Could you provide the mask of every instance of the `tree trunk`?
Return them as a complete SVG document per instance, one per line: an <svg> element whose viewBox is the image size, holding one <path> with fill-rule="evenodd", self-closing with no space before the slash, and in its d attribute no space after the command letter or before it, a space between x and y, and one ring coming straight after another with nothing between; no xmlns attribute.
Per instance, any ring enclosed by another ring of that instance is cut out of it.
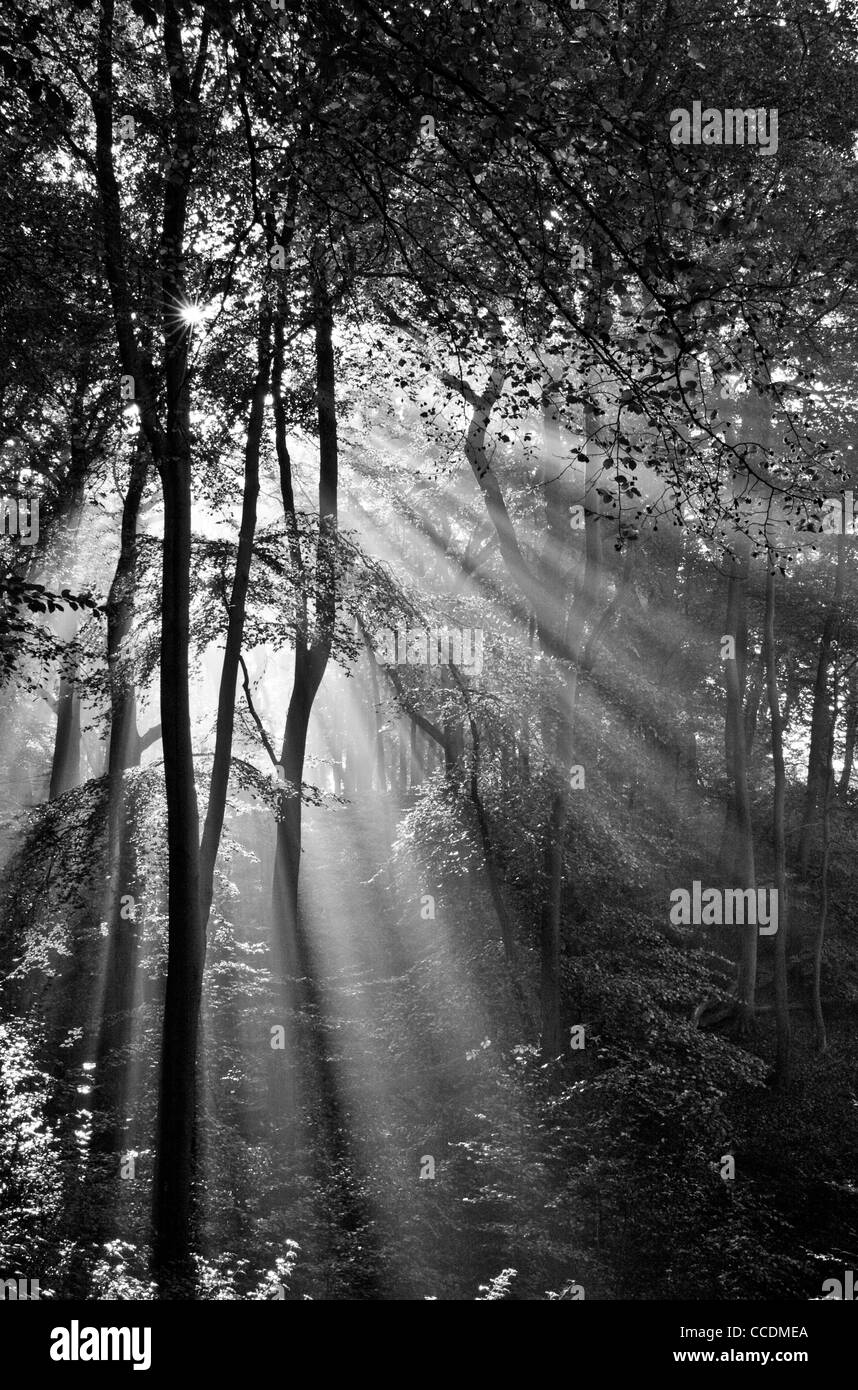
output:
<svg viewBox="0 0 858 1390"><path fill-rule="evenodd" d="M273 890L273 910L279 945L279 966L284 975L303 978L311 971L305 955L298 912L298 895L302 834L302 811L301 790L309 720L314 696L308 652L296 652L295 671L281 754L281 764L287 785L279 795Z"/></svg>
<svg viewBox="0 0 858 1390"><path fill-rule="evenodd" d="M207 924L212 902L214 871L223 825L231 762L235 715L235 698L245 623L246 607L256 527L259 486L259 461L266 395L268 390L271 359L270 318L264 313L260 327L257 348L257 372L253 390L245 449L244 480L241 522L228 614L226 641L219 688L215 747L212 765L208 804L200 854L200 910L204 931Z"/></svg>
<svg viewBox="0 0 858 1390"><path fill-rule="evenodd" d="M815 1045L817 1052L824 1053L827 1049L827 1037L821 998L821 974L828 909L829 892L830 826L830 798L826 789L822 811L822 856L820 890L820 907L814 952L812 998L812 1007L814 1023Z"/></svg>
<svg viewBox="0 0 858 1390"><path fill-rule="evenodd" d="M501 877L497 853L480 791L482 740L479 727L473 711L468 689L458 671L451 667L452 674L464 698L471 737L471 751L469 785L469 794L475 812L491 899L498 921L505 958L510 967L517 966L517 954L513 922L507 907ZM520 1004L528 1008L514 972L511 976L513 987Z"/></svg>
<svg viewBox="0 0 858 1390"><path fill-rule="evenodd" d="M845 537L842 532L837 537L837 556L835 585L831 604L825 619L821 636L814 690L811 733L805 801L798 850L798 869L803 876L807 876L812 851L817 813L824 794L828 776L827 765L829 734L831 718L828 706L828 678L832 660L832 649L839 632L845 575Z"/></svg>
<svg viewBox="0 0 858 1390"><path fill-rule="evenodd" d="M784 705L782 715L782 722L785 733L788 729L791 717L798 701L800 690L800 681L795 660L791 660L787 667L786 685Z"/></svg>
<svg viewBox="0 0 858 1390"><path fill-rule="evenodd" d="M765 660L764 653L761 649L759 656L759 660L754 662L752 674L746 698L744 702L744 722L746 753L746 759L750 763L756 731L765 675Z"/></svg>
<svg viewBox="0 0 858 1390"><path fill-rule="evenodd" d="M360 1165L351 1138L327 1044L318 1024L325 1018L316 980L315 957L304 931L299 908L299 888L302 829L301 788L309 723L313 705L330 657L337 607L336 553L338 494L338 454L332 312L320 270L315 287L316 330L315 335L316 387L319 440L319 530L315 569L315 629L309 640L307 578L300 551L289 456L275 391L275 420L283 502L296 582L303 584L302 619L297 625L293 685L284 731L281 760L286 781L279 797L272 901L276 959L283 976L283 1000L295 1010L305 1029L310 1066L305 1083L308 1099L318 1108L319 1144L329 1175L334 1174L338 1222L342 1229L362 1232L364 1254L369 1271L363 1283L378 1297L372 1231L361 1191Z"/></svg>
<svg viewBox="0 0 858 1390"><path fill-rule="evenodd" d="M786 879L785 829L785 790L786 784L783 749L783 733L777 673L777 658L775 644L775 557L769 552L766 585L764 650L771 732L771 742L774 778L773 813L773 843L775 859L775 877L778 896L778 930L774 941L775 961L774 972L777 1045L775 1069L775 1082L780 1089L789 1086L791 1039L787 973L788 909Z"/></svg>
<svg viewBox="0 0 858 1390"><path fill-rule="evenodd" d="M736 876L739 851L739 838L736 773L736 745L737 731L743 727L742 712L744 701L744 665L740 645L745 619L740 560L734 556L728 561L728 583L724 637L732 637L736 656L725 661L725 767L727 786L724 821L718 859L718 872L728 882ZM730 666L735 672L735 682L731 677Z"/></svg>
<svg viewBox="0 0 858 1390"><path fill-rule="evenodd" d="M398 782L400 799L404 799L408 790L408 749L406 741L406 724L404 719L400 719L397 724L398 762Z"/></svg>
<svg viewBox="0 0 858 1390"><path fill-rule="evenodd" d="M109 925L104 991L96 1056L95 1099L106 1120L101 1142L104 1151L116 1152L122 1140L118 1118L126 1088L128 1049L131 1039L131 1017L138 928L136 907L129 912L128 895L136 899L136 859L133 821L129 821L129 808L124 779L125 769L139 765L141 744L138 734L135 686L130 665L125 661L122 648L134 618L137 574L137 521L149 463L143 438L137 436L128 485L123 504L119 555L107 602L107 658L110 686L111 722L108 755L108 887L106 914Z"/></svg>
<svg viewBox="0 0 858 1390"><path fill-rule="evenodd" d="M412 789L422 783L424 778L424 760L420 753L418 742L418 727L413 717L410 717L410 785Z"/></svg>
<svg viewBox="0 0 858 1390"><path fill-rule="evenodd" d="M752 822L746 748L742 716L742 689L744 684L747 635L745 600L749 548L745 537L738 536L737 551L730 565L730 578L735 587L733 610L736 657L725 661L728 721L731 730L732 772L735 808L735 852L733 873L727 878L738 877L740 886L745 889L756 889L756 883ZM737 988L739 1030L743 1033L753 1028L755 1003L757 948L757 926L746 924L742 936Z"/></svg>
<svg viewBox="0 0 858 1390"><path fill-rule="evenodd" d="M838 672L835 664L834 674L833 705L830 718L828 740L826 751L825 776L822 798L822 857L820 891L820 908L814 954L812 1000L816 1050L820 1053L827 1051L827 1037L821 998L821 973L829 900L830 826L830 815L834 786L833 762L838 705ZM856 664L853 660L850 669L854 670Z"/></svg>
<svg viewBox="0 0 858 1390"><path fill-rule="evenodd" d="M286 784L279 797L273 894L273 911L279 940L281 965L289 972L304 955L298 909L298 890L302 829L301 789L310 714L330 655L336 612L336 558L334 552L337 526L338 457L332 312L322 284L316 290L315 361L320 460L319 469L319 530L316 563L316 630L310 643L307 625L307 593L303 598L303 621L296 634L293 687L285 726L281 757ZM278 421L278 442L284 510L299 582L305 577L298 539L290 465L281 421Z"/></svg>
<svg viewBox="0 0 858 1390"><path fill-rule="evenodd" d="M168 1292L189 1278L196 1095L196 1064L205 944L199 889L199 823L191 732L188 658L191 555L191 463L189 452L190 427L184 387L181 402L168 426L168 452L162 478L164 497L164 545L161 646L161 716L167 808L167 837L169 858L167 983L165 992L154 1199L155 1261L162 1290Z"/></svg>
<svg viewBox="0 0 858 1390"><path fill-rule="evenodd" d="M542 1023L542 1049L546 1056L557 1057L563 1049L561 956L563 892L566 873L567 835L569 824L569 791L579 693L579 673L587 666L588 640L602 585L602 547L597 490L604 465L599 419L591 401L586 402L583 415L585 464L584 489L585 516L583 565L571 614L562 557L567 548L569 498L565 484L564 469L545 479L546 528L549 537L548 570L542 577L542 588L535 614L538 640L545 659L552 648L560 652L557 703L554 721L554 785L545 832L544 858L546 889L541 911L540 930ZM570 649L569 634L570 620L574 634Z"/></svg>
<svg viewBox="0 0 858 1390"><path fill-rule="evenodd" d="M546 892L540 919L540 974L542 1051L546 1057L558 1057L563 1049L561 1014L561 978L560 931L566 825L567 819L565 797L559 790L553 797L545 830L544 861Z"/></svg>
<svg viewBox="0 0 858 1390"><path fill-rule="evenodd" d="M160 699L167 817L168 871L168 961L164 1007L153 1198L153 1264L162 1296L188 1291L192 1276L191 1237L196 1058L205 944L199 902L199 824L191 734L188 659L191 553L191 452L189 332L175 308L187 301L184 255L187 212L195 161L201 83L205 69L211 21L203 19L191 73L183 44L182 17L174 0L164 0L162 25L163 55L169 76L173 131L172 159L164 180L159 256L160 324L150 320L146 327L163 335L163 389L166 400L166 425L162 427L158 406L159 387L151 359L138 343L113 151L114 101L113 52L114 0L101 0L95 81L91 92L96 132L96 174L101 206L105 262L122 372L130 378L143 429L161 479L164 504Z"/></svg>
<svg viewBox="0 0 858 1390"><path fill-rule="evenodd" d="M846 710L844 762L838 789L838 796L843 802L847 799L854 759L856 736L858 732L858 682L854 668L849 677L849 696Z"/></svg>
<svg viewBox="0 0 858 1390"><path fill-rule="evenodd" d="M387 781L385 761L384 740L381 730L381 704L376 657L368 633L364 632L364 641L368 664L372 707L372 727L374 735L376 766L376 776L378 791L387 792Z"/></svg>
<svg viewBox="0 0 858 1390"><path fill-rule="evenodd" d="M48 799L53 800L70 790L80 785L80 757L81 753L80 702L73 675L63 673L61 677L57 705L57 721Z"/></svg>
<svg viewBox="0 0 858 1390"><path fill-rule="evenodd" d="M182 43L181 17L172 0L166 0L164 24L165 50L170 66L182 173L177 184L166 183L163 227L161 293L165 307L164 358L167 410L161 477L164 507L160 696L169 855L167 980L165 991L154 1191L154 1256L161 1291L168 1294L191 1278L194 1147L196 1128L196 1063L206 937L200 902L199 820L191 729L189 666L192 514L189 331L169 307L187 300L183 256L188 196L196 133L196 116Z"/></svg>

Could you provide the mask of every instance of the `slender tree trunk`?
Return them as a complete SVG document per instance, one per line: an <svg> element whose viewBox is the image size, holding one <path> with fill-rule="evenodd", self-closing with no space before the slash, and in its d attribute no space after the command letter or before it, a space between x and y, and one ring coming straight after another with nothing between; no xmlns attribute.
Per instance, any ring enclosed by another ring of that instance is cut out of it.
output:
<svg viewBox="0 0 858 1390"><path fill-rule="evenodd" d="M854 669L850 674L848 704L846 709L844 762L838 789L838 795L841 800L846 801L848 794L854 760L856 737L858 730L858 682Z"/></svg>
<svg viewBox="0 0 858 1390"><path fill-rule="evenodd" d="M155 1182L155 1260L162 1288L169 1293L175 1281L180 1286L189 1276L196 1097L196 1064L205 944L199 889L199 823L191 732L188 661L191 551L191 463L186 442L191 436L187 408L178 408L168 428L169 450L162 476L164 495L164 547L161 649L161 715L167 807L167 837L169 857L168 911L169 915L167 979L165 992Z"/></svg>
<svg viewBox="0 0 858 1390"><path fill-rule="evenodd" d="M408 789L408 749L406 741L406 722L401 717L397 725L398 761L398 781L400 800L406 796Z"/></svg>
<svg viewBox="0 0 858 1390"><path fill-rule="evenodd" d="M319 530L315 569L315 627L311 638L309 634L306 575L300 551L291 474L283 418L278 416L278 392L275 387L275 423L284 508L296 581L303 586L302 620L297 625L293 685L284 731L281 760L286 782L279 796L272 903L278 964L286 977L284 994L310 1021L307 1037L312 1101L319 1107L319 1146L335 1179L338 1225L351 1232L362 1228L364 1254L369 1271L363 1281L376 1297L374 1240L360 1187L360 1164L351 1139L326 1041L319 1029L324 1011L316 980L316 958L303 928L299 906L299 888L302 829L301 788L309 723L313 705L330 657L337 607L336 545L338 520L338 453L332 311L320 271L315 288L316 321L315 344L317 410L319 435Z"/></svg>
<svg viewBox="0 0 858 1390"><path fill-rule="evenodd" d="M820 1053L827 1051L828 1044L821 997L821 974L829 901L830 827L830 815L834 789L834 776L833 763L838 705L838 672L835 664L834 673L833 704L829 725L828 741L826 750L825 779L822 796L822 857L820 891L820 908L814 954L812 1000L816 1050ZM854 670L857 662L853 661L849 670Z"/></svg>
<svg viewBox="0 0 858 1390"><path fill-rule="evenodd" d="M725 661L728 715L732 731L731 739L736 821L736 839L735 872L743 889L756 889L756 881L750 797L746 749L742 716L742 693L745 671L744 659L747 648L747 630L745 612L745 587L747 582L748 546L746 539L740 535L737 539L737 553L732 562L731 575L737 586L734 606L736 659ZM757 951L757 927L746 923L742 936L737 988L738 1006L738 1026L741 1033L749 1031L754 1025Z"/></svg>
<svg viewBox="0 0 858 1390"><path fill-rule="evenodd" d="M509 966L515 968L518 960L513 922L507 906L501 878L497 854L480 789L482 742L479 726L474 714L468 689L460 673L452 667L452 674L464 698L471 737L471 751L469 785L469 794L475 812L491 899L498 921L505 958ZM514 973L512 983L520 1003L526 1006L523 994Z"/></svg>
<svg viewBox="0 0 858 1390"><path fill-rule="evenodd" d="M104 1151L116 1152L122 1140L118 1117L126 1087L127 1051L130 1044L138 924L134 830L124 778L125 769L139 764L141 743L138 735L136 697L132 670L123 653L123 644L130 631L134 615L137 574L137 522L148 466L144 439L137 438L123 507L119 555L107 602L107 657L110 686L111 722L108 755L108 887L106 914L109 925L104 994L99 1027L95 1076L95 1098L107 1121L100 1141Z"/></svg>
<svg viewBox="0 0 858 1390"><path fill-rule="evenodd" d="M797 704L800 692L800 682L795 660L791 660L787 666L787 672L785 686L785 697L782 718L784 732L788 730L792 714Z"/></svg>
<svg viewBox="0 0 858 1390"><path fill-rule="evenodd" d="M368 633L364 632L364 640L369 672L372 712L376 766L376 776L378 789L383 792L387 792L387 782L383 735L381 731L381 704L376 657Z"/></svg>
<svg viewBox="0 0 858 1390"><path fill-rule="evenodd" d="M552 572L543 577L543 589L536 613L538 638L545 657L553 646L561 652L554 740L554 788L551 796L544 853L546 889L540 920L542 1047L546 1056L557 1056L563 1049L561 954L564 890L568 845L570 779L575 737L576 715L580 691L579 674L587 665L588 640L602 585L602 547L597 489L604 465L599 417L589 401L584 407L584 450L586 457L584 485L585 518L583 567L571 616L560 558L566 547L569 498L560 475L545 483L546 525L551 541ZM575 636L569 650L570 617Z"/></svg>
<svg viewBox="0 0 858 1390"><path fill-rule="evenodd" d="M80 727L80 701L73 676L63 672L61 676L57 705L57 721L49 793L49 799L53 800L70 790L80 785L81 734Z"/></svg>
<svg viewBox="0 0 858 1390"><path fill-rule="evenodd" d="M266 313L260 326L257 350L257 372L253 390L245 449L244 480L241 522L228 614L226 641L219 688L215 749L212 764L208 804L200 854L201 919L205 929L211 908L215 864L223 826L232 754L236 695L256 526L259 489L259 461L266 395L268 391L271 366L270 320Z"/></svg>
<svg viewBox="0 0 858 1390"><path fill-rule="evenodd" d="M542 1050L546 1057L558 1057L562 1051L563 1044L560 1005L561 999L561 977L560 930L564 866L563 862L567 819L565 796L558 790L552 798L545 831L544 854L544 868L546 883L546 893L540 919L540 973Z"/></svg>
<svg viewBox="0 0 858 1390"><path fill-rule="evenodd" d="M830 818L830 797L826 786L822 810L822 857L820 887L820 905L813 964L812 1007L814 1023L815 1045L817 1052L824 1053L827 1049L827 1037L821 998L821 974L829 901Z"/></svg>
<svg viewBox="0 0 858 1390"><path fill-rule="evenodd" d="M807 876L812 851L817 813L825 792L828 774L826 762L831 718L828 707L828 680L834 645L840 628L841 608L845 578L845 537L842 532L837 537L837 556L835 585L831 604L825 619L821 636L814 691L807 779L804 809L798 849L798 868L801 875Z"/></svg>
<svg viewBox="0 0 858 1390"><path fill-rule="evenodd" d="M531 749L533 720L530 708L526 708L523 712L522 735L520 747L520 773L522 780L526 783L530 782L531 770ZM529 683L533 683L534 655L536 631L536 624L532 611L528 616L527 670Z"/></svg>
<svg viewBox="0 0 858 1390"><path fill-rule="evenodd" d="M296 635L293 687L285 726L281 758L286 784L279 798L273 899L274 919L278 924L281 960L288 972L303 954L298 907L298 890L302 829L301 789L310 715L330 654L336 611L336 558L334 552L337 526L338 459L332 312L323 287L317 286L315 347L317 408L319 435L319 532L316 569L316 628L312 643L308 637L306 592L303 601L303 622ZM304 574L299 547L289 458L278 421L278 448L286 523L293 541L293 560L300 580Z"/></svg>
<svg viewBox="0 0 858 1390"><path fill-rule="evenodd" d="M422 783L424 775L424 761L420 754L418 742L418 727L412 715L410 719L410 785L412 789Z"/></svg>
<svg viewBox="0 0 858 1390"><path fill-rule="evenodd" d="M196 1064L206 936L200 901L199 820L191 726L189 673L192 513L192 476L188 329L169 312L165 320L165 370L167 411L161 479L164 503L160 696L169 854L167 979L165 993L154 1192L155 1264L162 1292L171 1293L174 1284L183 1285L190 1279L196 1118ZM183 181L175 197L165 196L162 290L165 306L186 300L182 257L189 185ZM169 0L165 12L165 46L169 61L180 69L173 82L181 135L178 144L186 153L187 180L190 176L195 125L189 122L190 89L182 46L180 13Z"/></svg>
<svg viewBox="0 0 858 1390"><path fill-rule="evenodd" d="M777 1044L775 1070L776 1085L781 1089L789 1086L791 1039L787 974L788 908L786 878L785 826L785 790L786 784L783 749L783 733L777 673L777 657L775 643L775 557L769 552L766 582L764 652L771 731L771 739L774 780L773 811L773 836L776 888L778 895L778 930L774 941L775 961L774 973Z"/></svg>
<svg viewBox="0 0 858 1390"><path fill-rule="evenodd" d="M101 1115L100 1130L93 1135L93 1153L110 1154L115 1161L123 1145L125 1108L127 1103L136 968L142 907L138 877L134 813L124 787L119 786L112 814L109 853L108 945L105 972L105 985L97 1042L94 1097Z"/></svg>
<svg viewBox="0 0 858 1390"><path fill-rule="evenodd" d="M287 785L280 794L276 838L273 903L280 945L280 965L286 975L300 978L306 975L309 967L302 945L298 906L298 889L302 836L302 812L301 789L306 749L307 734L314 695L308 652L296 652L293 690L288 711L281 756L281 764Z"/></svg>
<svg viewBox="0 0 858 1390"><path fill-rule="evenodd" d="M744 704L744 722L746 753L746 759L750 763L756 731L765 677L765 659L762 649L757 662L755 660L747 694Z"/></svg>
<svg viewBox="0 0 858 1390"><path fill-rule="evenodd" d="M735 745L737 728L740 724L744 690L741 678L741 666L738 662L739 653L737 631L740 625L739 602L740 579L738 561L732 556L729 561L725 626L724 636L732 638L736 653L735 657L725 659L725 768L727 788L722 836L718 859L718 872L728 882L735 876L738 851L738 819L735 765ZM735 683L729 668L731 664L735 670Z"/></svg>

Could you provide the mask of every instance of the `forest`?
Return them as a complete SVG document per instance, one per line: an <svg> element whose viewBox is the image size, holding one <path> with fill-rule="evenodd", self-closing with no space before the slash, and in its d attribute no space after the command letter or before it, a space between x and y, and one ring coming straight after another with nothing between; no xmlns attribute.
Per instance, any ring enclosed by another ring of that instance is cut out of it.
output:
<svg viewBox="0 0 858 1390"><path fill-rule="evenodd" d="M858 1260L858 558L858 4L849 0L277 0L2 0L0 51L0 1293L65 1301L730 1301L852 1299Z"/></svg>

